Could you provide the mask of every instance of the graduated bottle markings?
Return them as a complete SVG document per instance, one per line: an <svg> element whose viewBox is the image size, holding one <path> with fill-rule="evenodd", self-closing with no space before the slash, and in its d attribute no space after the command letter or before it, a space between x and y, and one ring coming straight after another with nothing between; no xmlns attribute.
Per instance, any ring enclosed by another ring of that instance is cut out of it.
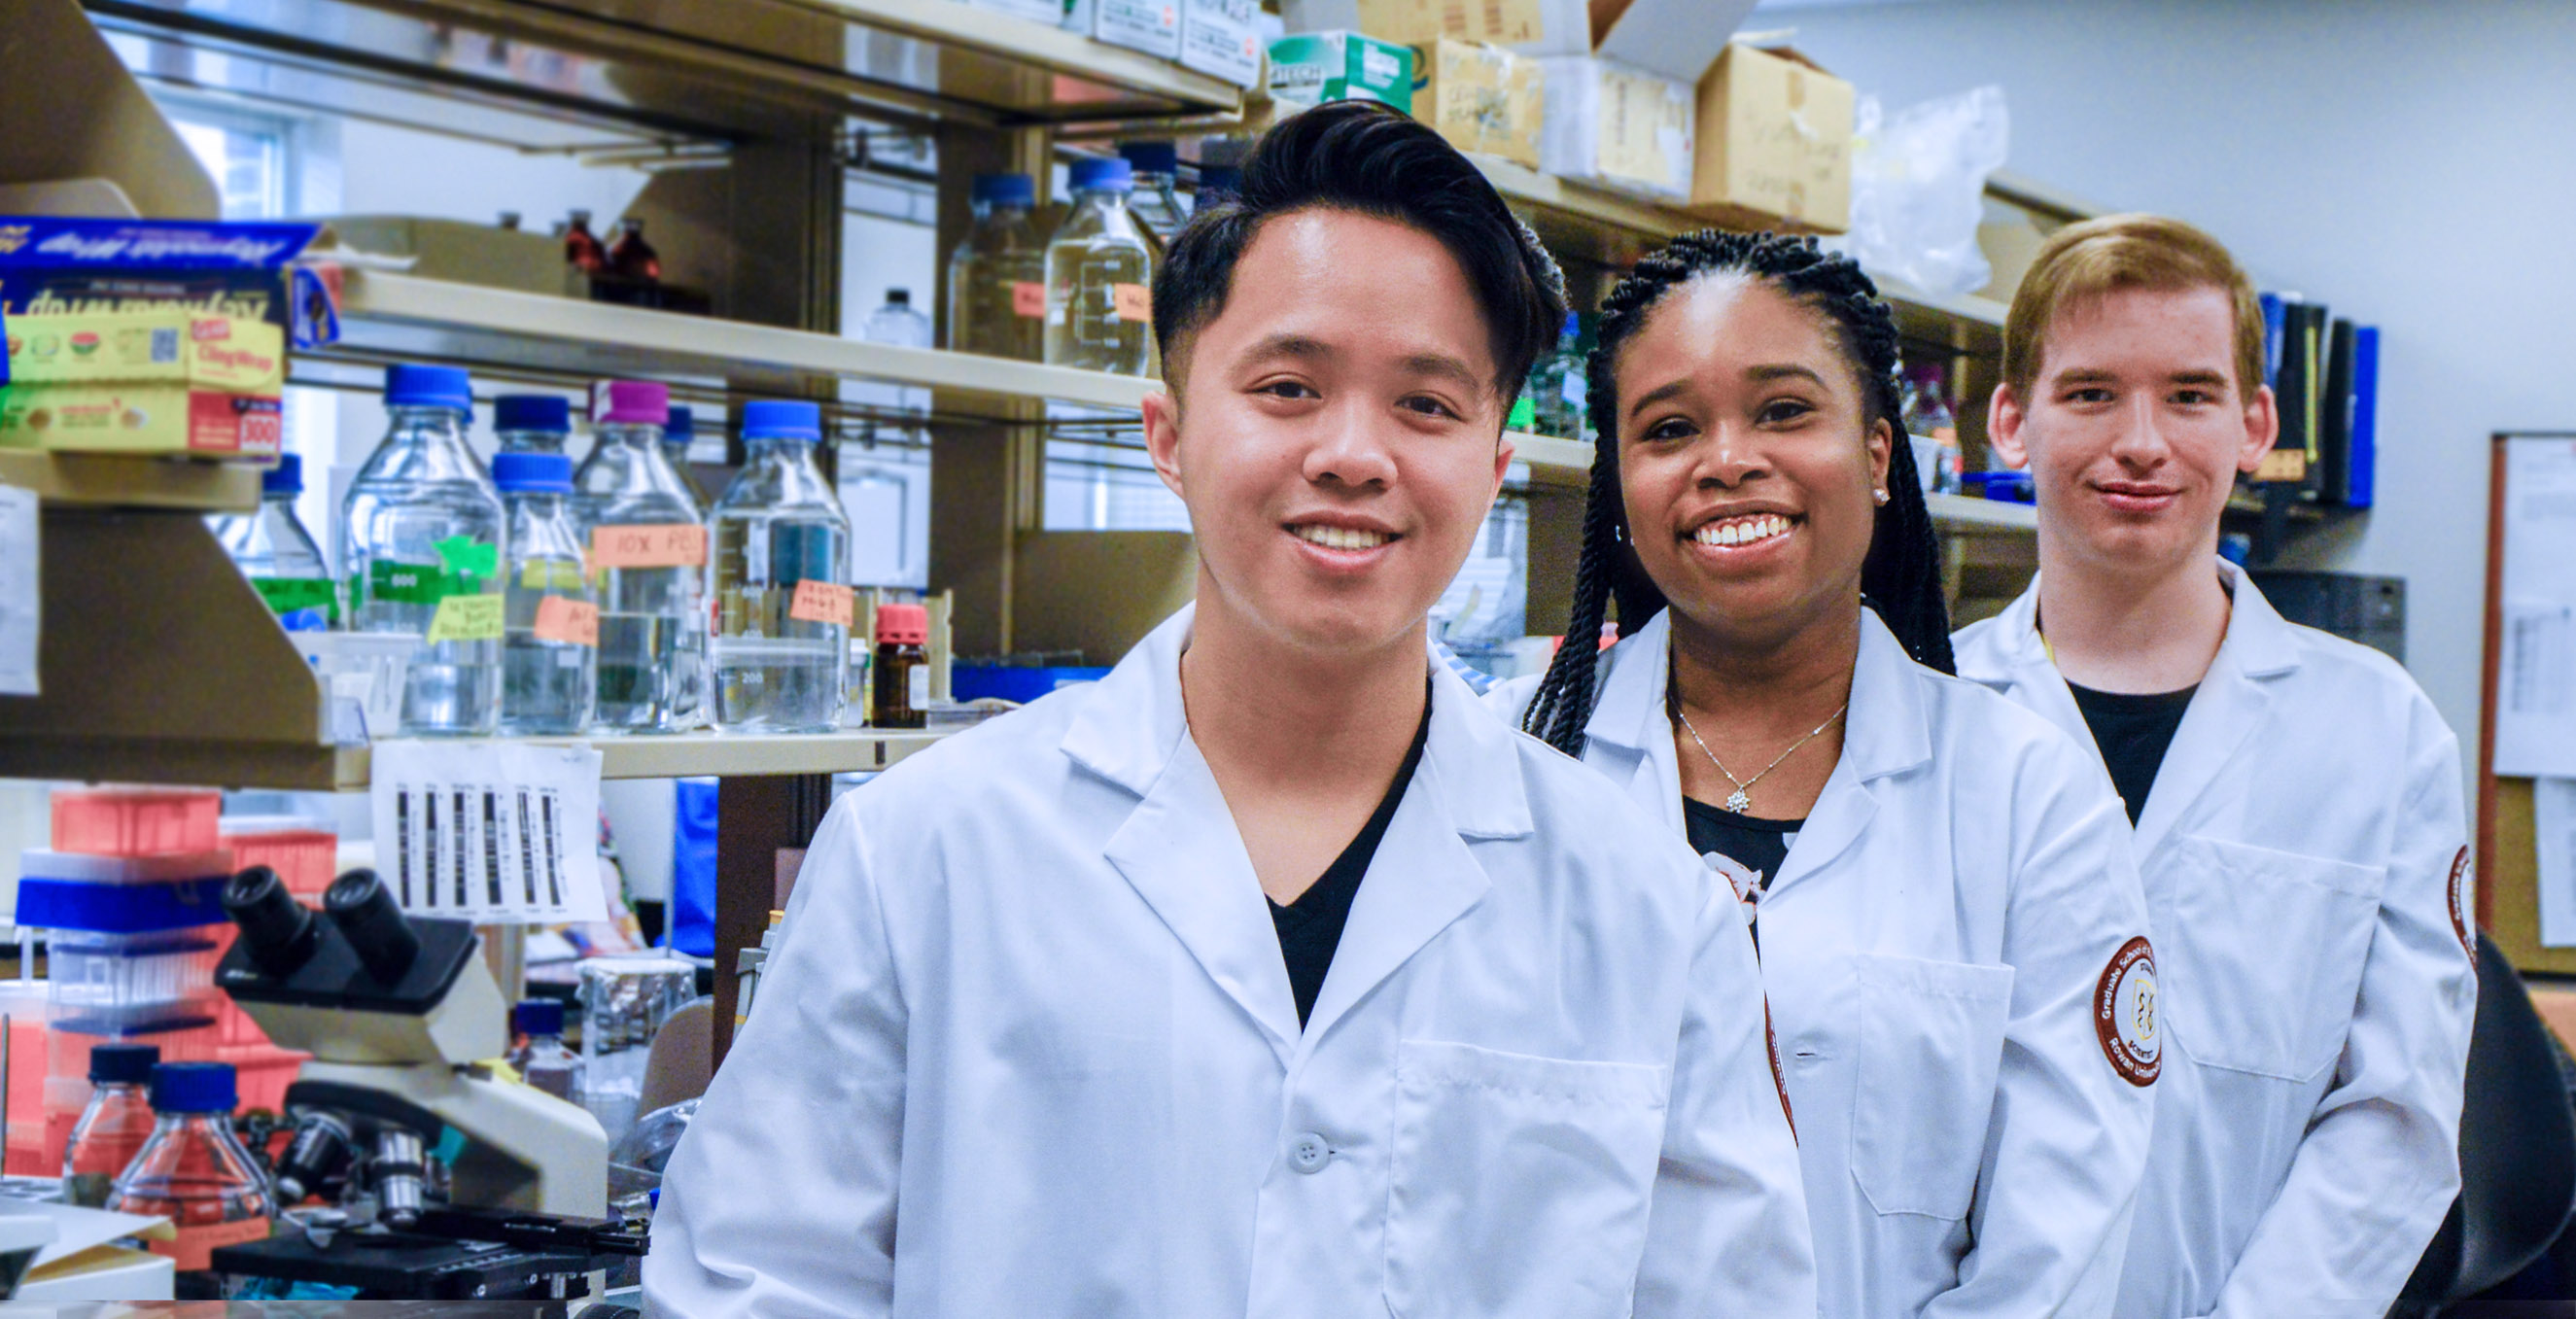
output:
<svg viewBox="0 0 2576 1319"><path fill-rule="evenodd" d="M711 514L716 631L712 644L716 724L732 732L825 732L837 727L846 696L846 651L853 599L847 582L850 527L837 495L814 461L820 438L819 409L812 403L760 401L745 405L742 422L747 461Z"/></svg>
<svg viewBox="0 0 2576 1319"><path fill-rule="evenodd" d="M596 726L609 731L682 732L700 723L705 677L707 615L704 606L706 535L687 487L660 446L669 405L667 387L655 382L603 381L594 391L595 446L574 477L577 513L584 531L599 605Z"/></svg>

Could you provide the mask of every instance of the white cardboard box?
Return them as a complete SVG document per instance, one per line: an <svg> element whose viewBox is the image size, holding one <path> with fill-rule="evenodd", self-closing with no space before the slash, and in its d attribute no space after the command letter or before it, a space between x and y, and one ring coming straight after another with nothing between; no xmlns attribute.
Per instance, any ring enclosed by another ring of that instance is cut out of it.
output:
<svg viewBox="0 0 2576 1319"><path fill-rule="evenodd" d="M1263 59L1267 44L1261 32L1262 11L1258 0L1183 0L1180 61L1184 66L1248 89L1263 85Z"/></svg>
<svg viewBox="0 0 2576 1319"><path fill-rule="evenodd" d="M1131 49L1166 59L1178 60L1181 52L1181 0L1072 0L1062 25L1105 43Z"/></svg>
<svg viewBox="0 0 2576 1319"><path fill-rule="evenodd" d="M1065 17L1063 4L1059 0L964 0L971 6L1052 26L1062 26Z"/></svg>
<svg viewBox="0 0 2576 1319"><path fill-rule="evenodd" d="M1691 197L1695 148L1696 100L1693 85L1605 59L1584 57L1551 57L1537 61L1545 72L1543 120L1538 148L1543 172L1663 202L1685 202Z"/></svg>

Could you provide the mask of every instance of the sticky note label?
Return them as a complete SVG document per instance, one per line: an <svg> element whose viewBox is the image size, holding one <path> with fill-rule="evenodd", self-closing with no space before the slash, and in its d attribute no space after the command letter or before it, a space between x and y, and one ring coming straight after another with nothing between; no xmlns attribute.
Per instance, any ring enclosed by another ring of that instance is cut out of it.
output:
<svg viewBox="0 0 2576 1319"><path fill-rule="evenodd" d="M594 647L598 644L599 609L598 605L549 594L539 601L533 628L534 634L539 640Z"/></svg>
<svg viewBox="0 0 2576 1319"><path fill-rule="evenodd" d="M1046 312L1047 300L1046 286L1042 283L1033 281L1016 281L1011 285L1013 313L1018 316L1032 318L1043 318Z"/></svg>
<svg viewBox="0 0 2576 1319"><path fill-rule="evenodd" d="M1148 324L1151 319L1150 293L1146 285L1118 282L1111 287L1113 311L1119 320Z"/></svg>
<svg viewBox="0 0 2576 1319"><path fill-rule="evenodd" d="M539 591L580 591L588 579L577 562L563 559L531 559L520 562L518 573L518 585L521 589Z"/></svg>
<svg viewBox="0 0 2576 1319"><path fill-rule="evenodd" d="M601 526L593 531L591 565L594 569L629 568L692 567L704 565L707 555L706 529L700 525L673 524L667 525Z"/></svg>
<svg viewBox="0 0 2576 1319"><path fill-rule="evenodd" d="M465 595L452 595L440 600L427 635L428 643L494 641L502 638L504 631L504 597L497 593Z"/></svg>
<svg viewBox="0 0 2576 1319"><path fill-rule="evenodd" d="M848 627L852 623L854 605L854 589L848 586L809 579L797 582L790 606L789 617L794 620Z"/></svg>

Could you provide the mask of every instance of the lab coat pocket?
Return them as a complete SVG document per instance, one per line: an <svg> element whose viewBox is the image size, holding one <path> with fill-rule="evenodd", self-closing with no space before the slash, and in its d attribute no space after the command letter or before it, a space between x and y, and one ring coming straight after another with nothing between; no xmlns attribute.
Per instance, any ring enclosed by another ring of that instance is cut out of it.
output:
<svg viewBox="0 0 2576 1319"><path fill-rule="evenodd" d="M2164 895L2151 913L2151 927L2165 978L2163 1010L2175 1043L2199 1064L2289 1080L2310 1079L2336 1060L2353 1013L2386 869L2192 835L2175 848L2173 873L2150 880L2149 889Z"/></svg>
<svg viewBox="0 0 2576 1319"><path fill-rule="evenodd" d="M1854 998L1861 1016L1853 1031L1860 1045L1851 1140L1852 1170L1863 1192L1877 1212L1963 1220L1970 1210L1993 1108L2014 977L2013 968L1865 954L1853 957Z"/></svg>
<svg viewBox="0 0 2576 1319"><path fill-rule="evenodd" d="M1403 1042L1398 1049L1385 1252L1386 1302L1394 1316L1529 1316L1536 1319L1626 1315L1643 1252L1648 1207L1662 1143L1671 1069L1657 1065L1560 1060L1511 1054L1457 1043Z"/></svg>

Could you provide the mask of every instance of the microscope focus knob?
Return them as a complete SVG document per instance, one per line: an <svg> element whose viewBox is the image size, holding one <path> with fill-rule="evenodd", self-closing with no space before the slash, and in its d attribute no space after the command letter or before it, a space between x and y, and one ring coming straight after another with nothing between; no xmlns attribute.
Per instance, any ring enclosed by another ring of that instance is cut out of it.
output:
<svg viewBox="0 0 2576 1319"><path fill-rule="evenodd" d="M369 973L388 987L399 982L419 956L422 945L418 934L374 871L360 868L339 876L324 893L324 911L355 950Z"/></svg>

